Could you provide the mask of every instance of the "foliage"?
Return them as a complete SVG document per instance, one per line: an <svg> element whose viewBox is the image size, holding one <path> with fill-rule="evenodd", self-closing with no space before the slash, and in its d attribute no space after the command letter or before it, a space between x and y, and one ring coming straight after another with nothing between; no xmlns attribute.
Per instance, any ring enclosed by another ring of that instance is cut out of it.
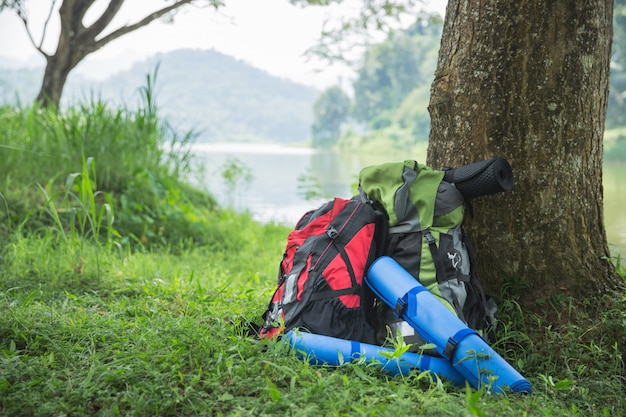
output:
<svg viewBox="0 0 626 417"><path fill-rule="evenodd" d="M614 22L613 26L614 30L613 39L614 39L612 51L613 54L612 61L617 64L622 66L626 66L626 45L623 41L626 37L626 0L614 0L614 10L613 12Z"/></svg>
<svg viewBox="0 0 626 417"><path fill-rule="evenodd" d="M20 181L26 183L32 181L38 182L56 175L66 176L73 165L80 165L83 155L94 158L104 169L99 170L100 187L117 192L136 167L142 167L169 175L177 175L188 169L189 155L186 147L194 137L193 131L181 136L164 123L157 120L156 109L152 90L155 75L147 76L147 86L143 90L144 103L140 109L134 112L126 108L113 109L103 101L91 101L74 106L61 113L42 108L36 103L29 107L0 107L0 121L3 125L1 136L7 155L1 162L4 172L18 172ZM59 167L66 170L59 175ZM166 152L168 146L175 152ZM41 174L40 178L33 177Z"/></svg>
<svg viewBox="0 0 626 417"><path fill-rule="evenodd" d="M330 147L336 143L341 133L341 129L349 114L350 108L350 97L339 87L335 86L327 89L319 96L313 107L313 111L315 119L311 129L312 137L312 146L319 148Z"/></svg>
<svg viewBox="0 0 626 417"><path fill-rule="evenodd" d="M405 30L390 33L385 41L371 46L366 52L357 73L357 79L353 82L354 97L351 105L352 109L350 114L354 120L365 124L369 130L357 135L361 144L375 138L391 135L399 149L413 146L418 142L427 139L430 127L430 119L427 108L429 97L429 85L433 77L440 38L443 24L440 17L434 16L420 16L412 26ZM319 141L315 142L316 131L332 124L328 123L322 125L319 121L323 115L334 115L333 111L339 100L329 97L320 97L315 107L316 123L313 127L314 146L320 146ZM331 139L336 137L328 126L324 145L337 144L342 147L350 146L355 137L355 131L347 128L339 140Z"/></svg>
<svg viewBox="0 0 626 417"><path fill-rule="evenodd" d="M302 173L298 178L298 185L297 189L298 191L298 195L302 197L306 201L311 201L323 199L331 199L332 197L324 193L323 187L320 182L318 178L314 175L310 173Z"/></svg>
<svg viewBox="0 0 626 417"><path fill-rule="evenodd" d="M607 112L607 127L608 129L626 126L626 0L615 0L613 14L613 36L609 101ZM626 144L622 144L620 153L626 153ZM626 160L626 155L619 155L619 160Z"/></svg>
<svg viewBox="0 0 626 417"><path fill-rule="evenodd" d="M55 196L50 197L42 187L41 189L46 198L45 209L52 219L57 232L61 236L66 238L66 242L88 237L99 243L100 235L105 234L105 241L108 245L113 242L113 238L120 236L113 228L114 212L111 196L95 190L96 179L95 162L91 158L83 160L81 172L70 173L67 178L65 184L65 193L62 203L62 208L56 208ZM28 215L21 225L25 225L28 220Z"/></svg>
<svg viewBox="0 0 626 417"><path fill-rule="evenodd" d="M372 43L372 39L379 35L384 35L403 26L406 21L421 13L421 0L390 0L382 2L377 0L363 0L352 3L351 7L341 9L333 6L344 3L344 0L289 0L293 5L328 6L334 19L325 21L318 43L307 51L308 55L315 56L331 63L339 61L351 65L359 59L365 49ZM348 14L344 11L348 9Z"/></svg>
<svg viewBox="0 0 626 417"><path fill-rule="evenodd" d="M223 165L221 174L228 189L233 189L239 186L243 186L247 187L254 177L249 167L245 166L245 164L237 158L229 159Z"/></svg>
<svg viewBox="0 0 626 417"><path fill-rule="evenodd" d="M230 200L230 204L231 208L235 208L236 205L234 200L237 192L247 189L254 178L252 170L237 158L230 158L226 160L221 168L221 176L224 182L225 188L229 190L228 197Z"/></svg>
<svg viewBox="0 0 626 417"><path fill-rule="evenodd" d="M420 19L407 30L391 33L386 40L370 47L366 52L358 69L358 76L354 83L353 118L366 124L368 131L356 133L357 129L347 130L337 143L342 147L348 147L355 143L355 136L361 136L360 140L356 141L359 145L392 134L396 142L402 136L401 146L407 146L428 138L430 131L430 116L427 109L430 96L430 85L433 79L437 53L442 29L442 20L438 17L433 16ZM613 61L611 69L611 85L606 124L608 129L617 129L626 125L625 97L626 85L626 67L623 60L626 54L623 50L625 32L624 27L625 5L623 0L617 0L615 4L613 50ZM624 144L619 141L609 143L605 155L611 160L624 160Z"/></svg>
<svg viewBox="0 0 626 417"><path fill-rule="evenodd" d="M622 127L620 128L606 130L604 136L604 161L626 161L626 127Z"/></svg>
<svg viewBox="0 0 626 417"><path fill-rule="evenodd" d="M0 133L4 158L0 159L0 169L7 173L0 186L3 191L4 205L0 207L0 217L6 220L0 226L0 234L7 235L19 229L25 233L43 231L49 227L83 236L88 234L109 241L115 236L121 244L133 243L142 245L191 243L216 245L227 241L226 237L214 233L219 230L209 225L217 202L210 195L189 185L185 181L192 173L189 144L195 133L190 132L182 136L173 131L169 125L159 120L153 94L155 74L147 77L146 86L143 90L144 106L134 113L125 108L113 110L99 100L60 112L41 108L36 103L26 108L0 107ZM115 227L109 228L115 213ZM27 219L20 217L28 212Z"/></svg>
<svg viewBox="0 0 626 417"><path fill-rule="evenodd" d="M374 46L365 53L362 65L358 72L358 77L354 84L354 108L353 115L357 120L370 123L383 112L397 108L414 88L430 84L434 73L438 43L441 37L442 21L439 17L431 16L427 18L420 18L407 30L390 34L386 41Z"/></svg>

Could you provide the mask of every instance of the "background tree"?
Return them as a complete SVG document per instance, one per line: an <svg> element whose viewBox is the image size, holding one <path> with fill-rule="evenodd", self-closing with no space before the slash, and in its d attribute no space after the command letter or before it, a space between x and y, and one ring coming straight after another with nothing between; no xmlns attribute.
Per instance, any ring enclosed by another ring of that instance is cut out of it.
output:
<svg viewBox="0 0 626 417"><path fill-rule="evenodd" d="M314 104L313 108L314 118L314 123L311 130L312 136L312 143L314 147L328 147L333 145L338 139L341 134L341 127L347 119L350 112L351 104L350 97L339 87L335 86L327 89L322 93Z"/></svg>
<svg viewBox="0 0 626 417"><path fill-rule="evenodd" d="M626 125L626 0L615 0L614 5L614 13L613 46L611 64L611 76L609 102L607 121L607 128L612 128Z"/></svg>
<svg viewBox="0 0 626 417"><path fill-rule="evenodd" d="M430 99L431 129L427 163L433 167L458 166L495 156L507 157L514 170L515 182L512 192L476 199L473 203L475 216L467 225L476 243L480 263L478 272L488 288L499 289L510 279L516 286L527 285L524 295L526 301L548 298L557 293L581 298L623 288L611 262L603 221L602 168L602 144L609 89L609 66L611 55L613 0L534 0L523 2L504 0L449 0L438 62Z"/></svg>
<svg viewBox="0 0 626 417"><path fill-rule="evenodd" d="M439 17L433 16L420 16L414 24L408 29L390 33L386 40L367 49L357 72L357 77L353 84L354 94L354 106L353 115L357 121L369 123L372 128L381 127L376 125L376 121L384 112L397 109L413 89L421 85L426 85L432 81L435 57L431 54L437 50L437 45L441 36L441 21Z"/></svg>
<svg viewBox="0 0 626 417"><path fill-rule="evenodd" d="M184 6L193 4L217 9L224 6L224 0L184 0L162 1L163 6L133 23L115 28L108 27L122 7L124 0L109 0L107 7L89 26L85 22L85 16L97 0L60 0L52 0L40 40L34 40L27 11L28 0L1 0L0 5L0 12L6 9L16 12L23 22L32 44L46 59L46 67L41 88L37 100L45 106L52 105L58 107L68 75L85 57L124 35L147 25L153 21L165 16L171 17L173 12ZM369 24L383 30L387 28L391 21L397 21L400 16L410 12L416 2L412 0L387 1L382 4L376 0L361 0L360 22L365 26ZM60 20L60 32L56 47L54 52L46 52L43 47L48 25L55 16ZM327 6L344 0L289 0L291 4ZM327 37L336 37L336 30L326 32Z"/></svg>
<svg viewBox="0 0 626 417"><path fill-rule="evenodd" d="M46 61L46 66L40 91L36 99L45 106L52 105L58 107L68 75L85 57L124 35L145 26L155 20L170 13L183 6L193 3L193 0L178 0L164 6L132 24L124 25L110 31L109 25L120 9L125 0L110 0L104 11L89 25L85 25L85 16L97 0L65 0L60 3L60 7L56 10L56 1L51 2L41 39L37 41L33 37L26 6L27 0L2 2L0 10L7 8L14 10L22 20L30 40L37 51L43 55ZM57 12L60 23L60 31L56 47L53 53L46 52L43 48L47 26ZM207 2L216 9L224 3L218 0L211 0Z"/></svg>

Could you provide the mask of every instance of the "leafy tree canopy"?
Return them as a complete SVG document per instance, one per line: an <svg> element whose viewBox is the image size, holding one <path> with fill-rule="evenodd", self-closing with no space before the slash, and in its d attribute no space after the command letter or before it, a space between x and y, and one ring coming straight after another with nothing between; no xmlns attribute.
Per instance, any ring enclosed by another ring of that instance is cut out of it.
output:
<svg viewBox="0 0 626 417"><path fill-rule="evenodd" d="M312 128L313 146L318 147L325 147L330 146L337 142L341 133L341 129L342 125L346 120L349 114L351 104L349 96L339 87L331 87L323 92L315 103L313 108L315 120Z"/></svg>
<svg viewBox="0 0 626 417"><path fill-rule="evenodd" d="M441 18L433 16L421 16L407 31L392 32L385 41L372 47L365 53L362 66L358 72L358 77L353 86L355 97L354 117L359 121L367 122L372 120L385 111L397 108L415 87L429 83L433 80L439 41L441 36L442 24Z"/></svg>

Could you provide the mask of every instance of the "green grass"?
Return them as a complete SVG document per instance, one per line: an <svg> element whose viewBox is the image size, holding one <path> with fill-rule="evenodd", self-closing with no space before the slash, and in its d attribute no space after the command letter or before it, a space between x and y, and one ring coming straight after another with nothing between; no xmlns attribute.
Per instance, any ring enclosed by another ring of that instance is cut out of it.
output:
<svg viewBox="0 0 626 417"><path fill-rule="evenodd" d="M189 145L195 136L192 131L181 136L159 117L152 93L154 76L147 76L147 87L143 90L144 106L137 110L125 108L114 109L100 101L77 105L63 112L40 108L37 104L25 108L0 107L0 171L5 174L0 183L0 237L19 231L34 232L52 226L61 229L67 226L79 235L112 233L111 222L115 219L114 229L122 236L121 244L154 245L177 245L184 240L191 244L205 244L217 237L212 234L217 230L202 220L218 206L215 199L205 191L190 186L188 180L199 173L193 171ZM104 240L110 240L112 236L103 236Z"/></svg>
<svg viewBox="0 0 626 417"><path fill-rule="evenodd" d="M622 415L626 410L624 381L624 300L595 300L582 309L570 310L570 300L551 300L540 315L522 312L513 300L500 303L506 325L495 348L533 384L533 396L493 395L426 379L417 372L405 377L389 377L364 364L350 364L338 369L312 366L298 359L278 343L261 341L247 334L247 322L257 322L271 296L287 230L284 226L254 224L244 215L232 215L245 225L249 238L239 251L214 251L204 247L178 252L121 251L113 246L106 249L87 241L81 251L58 236L15 237L3 250L0 301L0 415L64 415L395 415L401 414L454 416L481 415L518 416ZM549 326L545 318L550 316L563 324Z"/></svg>
<svg viewBox="0 0 626 417"><path fill-rule="evenodd" d="M494 348L533 384L532 396L495 395L427 378L419 372L391 378L364 363L351 363L339 368L311 366L278 342L257 340L249 331L249 323L258 324L276 285L276 276L289 229L283 225L255 223L250 216L218 208L211 196L186 184L184 177L190 174L185 153L167 156L160 151L168 144L168 130L159 123L151 104L147 111L110 110L98 103L64 114L52 114L37 108L0 108L0 132L3 141L0 168L5 173L0 196L0 416L170 416L203 415L391 416L404 415L447 416L614 416L626 414L626 298L610 296L580 301L556 296L529 313L517 304L524 287L514 280L507 281L498 299L503 327ZM144 129L141 147L122 139L139 125ZM118 163L105 153L124 156L125 163L113 169L108 165ZM91 126L102 126L91 133L86 147L83 132ZM126 132L115 140L106 136L116 131ZM62 156L57 161L45 157L52 152ZM624 265L617 258L616 267L624 275Z"/></svg>

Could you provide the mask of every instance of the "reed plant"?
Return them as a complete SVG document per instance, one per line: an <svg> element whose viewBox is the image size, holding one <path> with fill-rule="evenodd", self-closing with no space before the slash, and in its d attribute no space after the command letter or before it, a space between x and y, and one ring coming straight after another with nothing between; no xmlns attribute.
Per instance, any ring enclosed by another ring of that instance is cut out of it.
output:
<svg viewBox="0 0 626 417"><path fill-rule="evenodd" d="M146 75L146 85L140 88L141 101L137 109L126 106L114 107L103 101L94 99L78 103L62 111L40 107L36 102L26 107L0 106L0 147L3 156L0 160L0 170L10 175L3 179L2 189L15 182L26 184L41 183L53 178L66 178L76 167L80 167L83 157L91 158L98 163L99 188L109 191L122 191L139 167L159 175L178 177L188 174L191 155L188 146L197 136L193 131L182 133L176 131L165 121L159 118L154 91L157 72L151 75Z"/></svg>
<svg viewBox="0 0 626 417"><path fill-rule="evenodd" d="M146 86L141 89L143 101L136 111L126 107L112 108L104 102L95 100L60 111L40 108L36 103L24 108L0 107L0 171L7 174L0 181L0 189L4 204L0 204L0 234L10 234L16 227L30 231L50 226L82 233L90 233L109 242L117 234L121 243L141 245L162 244L177 244L184 240L205 243L212 239L211 230L201 221L194 221L207 215L217 204L210 194L189 184L189 178L194 175L189 146L195 137L195 132L179 133L159 117L154 95L156 72L146 77ZM112 227L110 223L115 216L117 230ZM28 213L28 222L24 222L24 213ZM65 199L65 205L58 200Z"/></svg>

